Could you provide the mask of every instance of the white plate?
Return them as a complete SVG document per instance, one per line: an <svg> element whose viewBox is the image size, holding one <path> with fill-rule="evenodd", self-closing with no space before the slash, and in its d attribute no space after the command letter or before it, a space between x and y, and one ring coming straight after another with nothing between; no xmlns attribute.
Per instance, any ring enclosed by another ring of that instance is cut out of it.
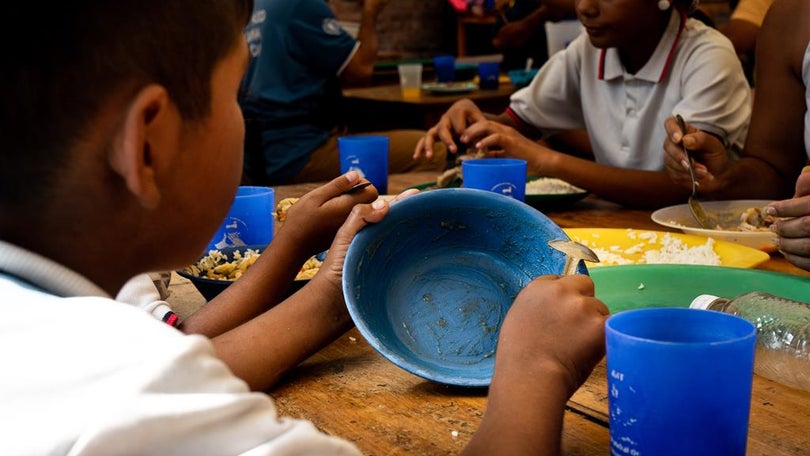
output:
<svg viewBox="0 0 810 456"><path fill-rule="evenodd" d="M465 93L470 92L478 88L477 84L470 82L454 82L440 83L426 83L422 85L422 90L438 94L448 94Z"/></svg>
<svg viewBox="0 0 810 456"><path fill-rule="evenodd" d="M770 231L736 231L728 229L708 229L700 228L698 224L694 219L687 204L660 209L654 212L651 217L653 221L663 226L680 230L685 233L710 237L720 240L734 242L768 252L775 252L776 234ZM729 201L710 201L701 203L709 214L719 222L721 227L732 227L739 223L740 216L744 209L755 207L765 207L771 200L731 200Z"/></svg>

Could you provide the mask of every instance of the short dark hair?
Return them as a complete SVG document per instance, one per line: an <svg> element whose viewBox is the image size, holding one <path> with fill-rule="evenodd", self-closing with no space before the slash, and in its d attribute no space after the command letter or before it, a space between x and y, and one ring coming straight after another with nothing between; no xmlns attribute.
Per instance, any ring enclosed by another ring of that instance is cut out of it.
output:
<svg viewBox="0 0 810 456"><path fill-rule="evenodd" d="M4 6L0 15L0 89L3 93L0 111L0 208L23 201L22 188L28 194L58 167L69 161L67 153L86 132L101 107L114 95L136 92L147 84L156 83L164 86L183 117L189 120L197 120L209 114L213 69L235 46L252 11L252 0L58 0L28 1L22 0Z"/></svg>

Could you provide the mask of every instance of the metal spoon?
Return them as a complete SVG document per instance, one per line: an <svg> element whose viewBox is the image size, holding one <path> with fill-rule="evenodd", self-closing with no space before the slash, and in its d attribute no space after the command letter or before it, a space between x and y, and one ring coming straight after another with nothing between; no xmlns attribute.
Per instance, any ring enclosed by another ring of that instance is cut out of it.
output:
<svg viewBox="0 0 810 456"><path fill-rule="evenodd" d="M549 246L567 255L566 260L563 268L562 275L570 275L575 273L581 259L582 260L598 263L600 261L597 255L591 249L584 245L574 241L565 239L557 239L548 241Z"/></svg>
<svg viewBox="0 0 810 456"><path fill-rule="evenodd" d="M696 197L698 184L697 184L691 152L684 146L682 146L687 162L690 174L692 185L692 193L688 199L688 203L691 212L694 218L703 229L712 229L712 224L707 213ZM687 131L684 119L679 114L675 116L683 136L687 134Z"/></svg>

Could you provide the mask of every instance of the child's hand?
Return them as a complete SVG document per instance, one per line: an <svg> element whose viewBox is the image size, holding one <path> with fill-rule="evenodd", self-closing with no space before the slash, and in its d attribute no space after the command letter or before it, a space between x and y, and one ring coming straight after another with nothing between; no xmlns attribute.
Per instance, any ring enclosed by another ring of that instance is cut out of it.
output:
<svg viewBox="0 0 810 456"><path fill-rule="evenodd" d="M357 233L368 224L377 223L389 213L390 205L406 197L419 192L415 189L410 189L401 193L390 203L381 198L370 204L356 205L345 222L338 231L328 251L326 258L314 280L326 280L335 285L338 290L342 290L342 279L344 262L349 246Z"/></svg>
<svg viewBox="0 0 810 456"><path fill-rule="evenodd" d="M463 454L559 454L565 403L590 374L605 352L604 324L609 312L605 305L594 297L594 287L590 277L583 275L565 276L544 276L531 281L519 294L508 312L500 331L495 360L495 370L489 392L487 408L479 428Z"/></svg>
<svg viewBox="0 0 810 456"><path fill-rule="evenodd" d="M671 117L664 122L667 133L664 145L665 155L665 168L668 175L674 182L682 187L691 191L692 185L685 154L682 147L686 146L691 151L694 161L694 170L698 185L698 192L705 194L710 194L719 189L719 184L714 178L729 167L729 159L725 147L717 137L697 129L687 123L687 134L683 136L675 118Z"/></svg>
<svg viewBox="0 0 810 456"><path fill-rule="evenodd" d="M376 187L369 186L355 193L344 193L361 180L356 171L351 171L308 193L298 200L289 210L283 226L279 231L284 233L292 243L306 247L308 256L325 250L333 239L335 234L355 205L363 203L369 203L378 197Z"/></svg>
<svg viewBox="0 0 810 456"><path fill-rule="evenodd" d="M459 152L459 145L454 141L454 137L463 133L469 125L478 121L486 119L481 110L470 99L463 99L453 104L442 116L436 126L432 127L420 141L416 145L413 158L418 159L424 155L427 158L432 158L434 145L438 141L443 142L447 147L448 152L455 154Z"/></svg>
<svg viewBox="0 0 810 456"><path fill-rule="evenodd" d="M516 158L526 160L530 172L546 175L550 175L548 164L552 155L556 153L550 149L528 138L510 126L491 120L481 120L469 126L461 136L461 141L470 143L476 150L485 150L489 156Z"/></svg>
<svg viewBox="0 0 810 456"><path fill-rule="evenodd" d="M500 377L501 384L536 379L538 387L543 387L540 379L550 372L561 373L567 387L569 396L586 380L593 368L601 359L605 353L604 323L609 313L608 308L594 296L594 286L590 277L582 275L559 276L543 276L532 281L520 292L508 313L501 329L496 356L495 375Z"/></svg>

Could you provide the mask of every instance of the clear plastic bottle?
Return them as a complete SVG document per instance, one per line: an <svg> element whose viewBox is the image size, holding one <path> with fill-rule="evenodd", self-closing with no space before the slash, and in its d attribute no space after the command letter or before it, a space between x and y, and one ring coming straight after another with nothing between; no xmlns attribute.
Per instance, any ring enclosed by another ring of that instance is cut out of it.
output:
<svg viewBox="0 0 810 456"><path fill-rule="evenodd" d="M694 299L690 307L724 312L742 317L754 324L757 329L757 349L755 363L755 372L759 375L794 388L810 391L810 304L791 300L760 292L751 292L731 299L709 295L701 295Z"/></svg>

